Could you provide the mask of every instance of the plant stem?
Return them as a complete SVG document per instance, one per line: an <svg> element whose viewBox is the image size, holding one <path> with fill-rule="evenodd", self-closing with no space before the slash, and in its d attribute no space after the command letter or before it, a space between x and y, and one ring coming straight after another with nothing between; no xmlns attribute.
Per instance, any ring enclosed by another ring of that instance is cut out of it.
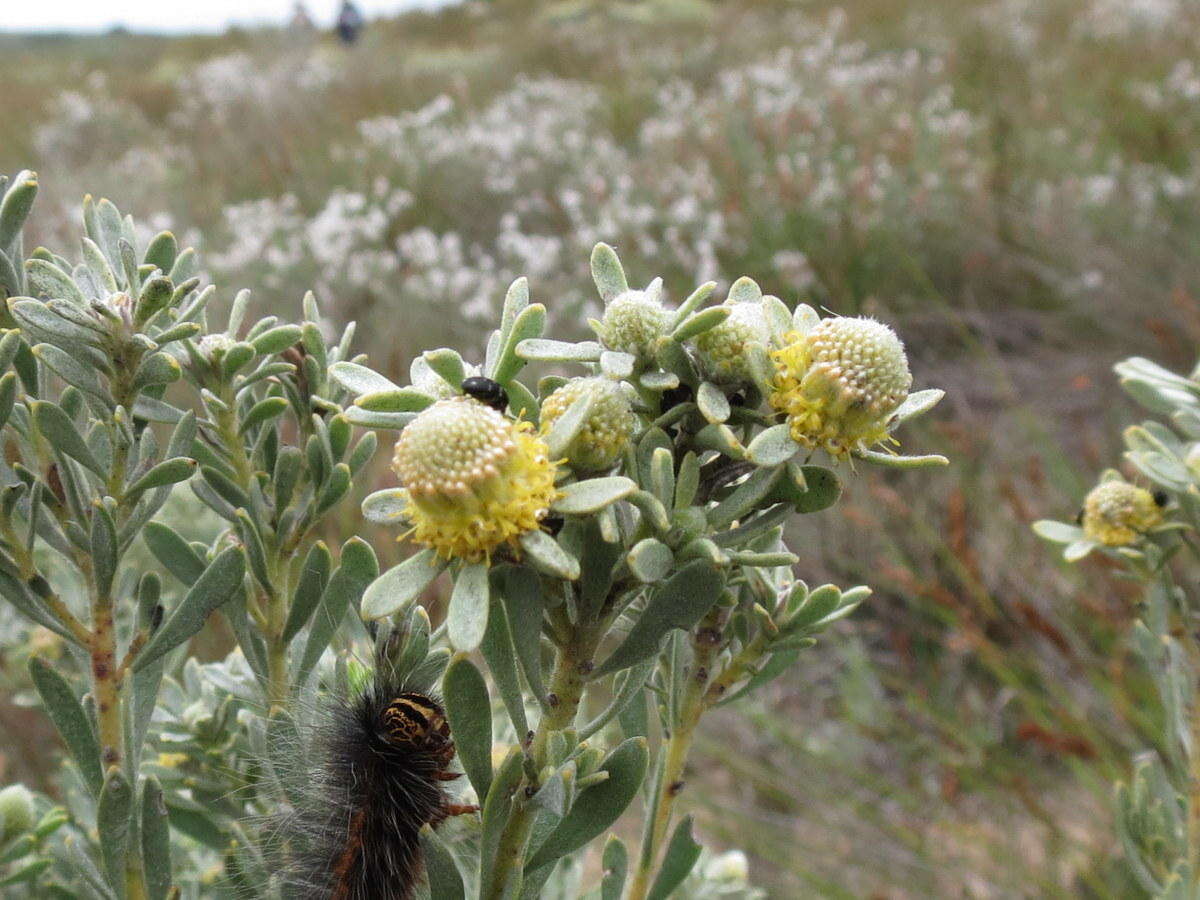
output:
<svg viewBox="0 0 1200 900"><path fill-rule="evenodd" d="M93 599L92 612L92 631L90 643L93 696L95 700L98 728L104 769L119 764L122 757L122 733L119 685L117 679L117 671L114 624L111 597L98 595Z"/></svg>
<svg viewBox="0 0 1200 900"><path fill-rule="evenodd" d="M656 783L651 815L645 831L638 865L626 894L626 900L645 900L650 888L659 852L666 838L673 814L675 801L685 786L685 769L699 721L710 705L709 685L716 656L721 645L725 611L718 607L710 612L692 636L693 660L688 676L678 720L666 740L662 769Z"/></svg>
<svg viewBox="0 0 1200 900"><path fill-rule="evenodd" d="M586 673L590 667L595 650L596 639L588 629L573 627L570 639L558 650L549 688L550 705L541 718L529 747L534 771L540 772L546 763L546 750L549 737L553 732L565 730L574 722L583 695ZM502 833L486 900L497 900L508 895L505 888L522 872L528 841L536 813L528 801L538 786L526 776L515 795L515 808Z"/></svg>
<svg viewBox="0 0 1200 900"><path fill-rule="evenodd" d="M120 687L123 667L118 667L116 659L116 639L111 596L98 592L92 602L92 630L90 640L92 685L104 770L120 765L123 755L123 737ZM146 900L147 894L139 857L135 849L128 849L125 862L126 900Z"/></svg>
<svg viewBox="0 0 1200 900"><path fill-rule="evenodd" d="M267 702L272 711L283 707L288 700L289 682L287 644L282 637L288 613L287 604L288 591L286 583L281 583L277 576L274 591L259 593L257 608L262 610L262 617L255 616L263 632L267 647ZM236 399L230 391L220 398L228 406L215 417L219 435L223 444L229 450L229 459L234 471L236 483L249 495L255 479L252 462L246 453L236 414ZM286 560L281 564L290 549L284 550L276 547L273 553L268 541L268 564L275 576L287 575ZM253 595L250 606L255 606Z"/></svg>
<svg viewBox="0 0 1200 900"><path fill-rule="evenodd" d="M1200 672L1200 650L1191 623L1185 620L1183 642L1186 648L1191 678L1193 682L1192 702L1189 714L1190 746L1188 750L1188 829L1187 833L1188 847L1188 858L1194 873L1200 865L1200 701L1195 688L1195 682Z"/></svg>

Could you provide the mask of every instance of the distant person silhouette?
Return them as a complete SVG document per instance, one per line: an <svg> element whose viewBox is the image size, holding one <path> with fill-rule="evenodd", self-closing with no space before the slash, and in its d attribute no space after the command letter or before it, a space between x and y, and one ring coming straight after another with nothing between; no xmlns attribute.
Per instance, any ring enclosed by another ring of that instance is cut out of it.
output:
<svg viewBox="0 0 1200 900"><path fill-rule="evenodd" d="M311 33L314 29L314 23L304 3L302 2L296 2L293 7L292 15L288 26L295 32L304 34Z"/></svg>
<svg viewBox="0 0 1200 900"><path fill-rule="evenodd" d="M351 45L355 43L359 37L364 25L364 19L357 6L350 0L344 0L336 21L336 30L339 37L344 44Z"/></svg>

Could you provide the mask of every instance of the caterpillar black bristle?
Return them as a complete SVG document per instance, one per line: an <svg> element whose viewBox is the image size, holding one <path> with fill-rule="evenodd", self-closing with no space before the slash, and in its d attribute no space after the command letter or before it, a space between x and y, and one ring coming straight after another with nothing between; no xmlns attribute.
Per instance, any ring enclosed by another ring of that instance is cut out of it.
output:
<svg viewBox="0 0 1200 900"><path fill-rule="evenodd" d="M425 824L436 826L450 816L477 811L477 807L453 804L442 785L460 775L447 769L456 752L442 705L429 694L409 689L386 675L387 666L378 666L373 680L357 694L326 710L328 719L316 744L319 761L306 792L315 800L294 812L280 825L285 864L285 896L302 900L409 900L424 874L418 833Z"/></svg>

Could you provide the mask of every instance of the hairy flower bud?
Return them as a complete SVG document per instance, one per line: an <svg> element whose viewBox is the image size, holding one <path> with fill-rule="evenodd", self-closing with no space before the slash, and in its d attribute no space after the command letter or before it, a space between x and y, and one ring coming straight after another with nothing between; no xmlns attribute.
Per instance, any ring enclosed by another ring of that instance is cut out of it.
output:
<svg viewBox="0 0 1200 900"><path fill-rule="evenodd" d="M1082 527L1087 538L1108 546L1123 546L1133 543L1143 534L1162 520L1161 508L1150 491L1120 480L1113 479L1104 481L1091 490L1085 499L1082 520Z"/></svg>
<svg viewBox="0 0 1200 900"><path fill-rule="evenodd" d="M705 869L706 878L713 881L734 884L745 884L749 875L748 861L744 853L736 850L732 850L710 859Z"/></svg>
<svg viewBox="0 0 1200 900"><path fill-rule="evenodd" d="M701 363L710 380L720 383L732 383L749 381L752 377L747 353L748 345L754 343L766 346L770 337L761 302L736 302L725 304L730 310L729 316L721 323L697 336L694 343Z"/></svg>
<svg viewBox="0 0 1200 900"><path fill-rule="evenodd" d="M822 448L835 457L846 457L855 449L864 449L887 439L887 420L907 396L912 381L903 345L891 328L870 318L833 317L822 320L806 334L789 336L789 343L772 354L776 369L774 390L769 399L773 407L786 415L793 439L808 448Z"/></svg>
<svg viewBox="0 0 1200 900"><path fill-rule="evenodd" d="M599 471L611 468L621 457L637 426L637 419L632 410L629 400L619 384L606 378L597 376L572 379L549 395L541 406L542 431L548 430L584 393L591 393L594 399L589 413L582 427L566 449L566 455L572 468L584 471Z"/></svg>
<svg viewBox="0 0 1200 900"><path fill-rule="evenodd" d="M659 301L644 291L628 290L614 298L606 308L599 329L599 336L606 349L628 353L643 359L653 356L656 342L666 331L669 320L669 314Z"/></svg>
<svg viewBox="0 0 1200 900"><path fill-rule="evenodd" d="M8 840L30 830L34 826L35 814L33 796L27 788L19 784L9 786L0 791L0 840Z"/></svg>
<svg viewBox="0 0 1200 900"><path fill-rule="evenodd" d="M197 347L204 359L213 363L218 363L223 356L235 343L234 339L225 334L218 333L206 335L199 340Z"/></svg>
<svg viewBox="0 0 1200 900"><path fill-rule="evenodd" d="M132 299L127 293L120 292L107 296L103 301L104 308L120 319L124 326L132 326L132 321L134 304Z"/></svg>
<svg viewBox="0 0 1200 900"><path fill-rule="evenodd" d="M533 433L530 423L513 421L472 398L458 397L437 402L422 412L405 428L395 446L393 468L409 497L405 513L411 524L413 539L445 556L475 561L488 557L494 548L536 528L557 495L554 485L555 466L549 459L546 444Z"/></svg>

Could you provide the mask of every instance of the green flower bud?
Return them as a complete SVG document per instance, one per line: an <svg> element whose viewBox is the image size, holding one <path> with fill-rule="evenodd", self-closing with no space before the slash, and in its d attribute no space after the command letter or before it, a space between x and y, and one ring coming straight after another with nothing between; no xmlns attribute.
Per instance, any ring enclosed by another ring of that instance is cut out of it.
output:
<svg viewBox="0 0 1200 900"><path fill-rule="evenodd" d="M701 364L710 380L719 383L736 383L750 381L752 377L749 366L748 345L754 343L766 346L769 340L769 332L761 302L726 302L731 314L723 322L697 336L694 343Z"/></svg>
<svg viewBox="0 0 1200 900"><path fill-rule="evenodd" d="M657 340L666 332L670 319L669 313L656 298L645 291L629 290L614 298L606 308L598 331L601 342L607 349L632 354L644 360L653 357Z"/></svg>
<svg viewBox="0 0 1200 900"><path fill-rule="evenodd" d="M226 334L217 333L205 335L199 340L197 347L204 359L212 363L218 363L227 351L234 345L235 341Z"/></svg>
<svg viewBox="0 0 1200 900"><path fill-rule="evenodd" d="M31 830L35 823L35 811L33 794L25 787L18 784L6 787L0 791L0 836L6 841Z"/></svg>
<svg viewBox="0 0 1200 900"><path fill-rule="evenodd" d="M637 427L637 416L633 413L628 397L619 383L599 376L572 379L549 395L541 405L541 419L543 434L572 406L575 401L586 393L591 393L594 398L589 414L582 427L566 449L567 460L574 469L584 471L601 471L611 468L622 456Z"/></svg>

